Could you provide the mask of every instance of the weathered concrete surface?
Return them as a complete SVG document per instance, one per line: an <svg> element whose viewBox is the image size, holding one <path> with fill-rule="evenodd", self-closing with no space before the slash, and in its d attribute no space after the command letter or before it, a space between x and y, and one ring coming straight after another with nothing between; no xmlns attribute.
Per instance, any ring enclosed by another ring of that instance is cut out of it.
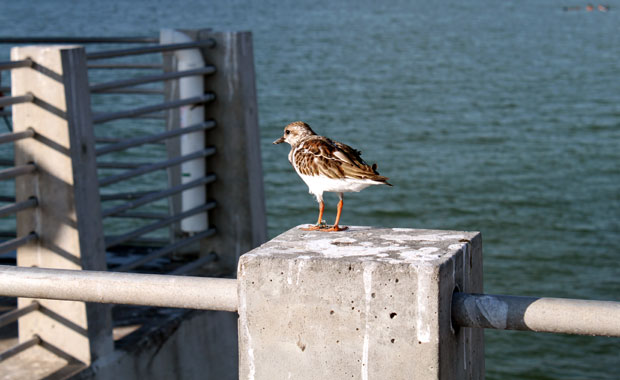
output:
<svg viewBox="0 0 620 380"><path fill-rule="evenodd" d="M451 296L455 289L466 292L482 292L482 251L480 233L472 232L354 227L340 233L306 232L296 227L241 257L238 273L239 287L239 321L240 379L480 379L484 377L484 351L482 330L466 328L453 329L451 323Z"/></svg>

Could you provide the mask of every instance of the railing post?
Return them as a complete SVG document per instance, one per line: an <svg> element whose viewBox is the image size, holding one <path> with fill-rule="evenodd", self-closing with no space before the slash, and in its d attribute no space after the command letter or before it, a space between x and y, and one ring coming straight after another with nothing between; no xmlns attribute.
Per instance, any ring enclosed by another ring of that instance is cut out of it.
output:
<svg viewBox="0 0 620 380"><path fill-rule="evenodd" d="M217 153L207 159L207 168L217 175L217 181L209 185L207 195L217 201L218 206L210 212L210 223L217 228L217 235L203 241L202 252L217 252L223 264L232 271L236 270L238 258L244 253L266 241L267 237L262 168L253 51L252 32L217 32L202 30L198 32L198 39L213 39L217 42L214 48L203 50L206 62L215 66L217 70L215 74L206 78L205 88L216 93L216 101L206 107L206 118L215 119L217 126L207 132L207 143L216 147Z"/></svg>
<svg viewBox="0 0 620 380"><path fill-rule="evenodd" d="M351 227L344 233L306 232L295 227L240 258L238 271L240 378L258 380L279 378L308 379L484 379L483 329L453 327L451 321L451 299L454 291L482 292L482 250L480 233L469 232L359 227Z"/></svg>
<svg viewBox="0 0 620 380"><path fill-rule="evenodd" d="M83 48L75 46L31 46L12 48L11 55L13 60L31 58L35 63L33 67L12 70L12 94L19 95L30 93L35 96L34 102L13 106L14 131L19 132L31 127L36 133L33 138L15 142L15 164L21 165L31 162L38 168L34 173L16 179L16 197L19 202L35 196L38 200L39 207L18 213L17 222L17 234L22 237L33 231L38 235L38 240L19 248L17 254L18 266L48 268L106 270L106 266L94 145L94 139L85 53ZM113 350L110 305L63 301L38 300L41 306L38 311L19 319L19 341L29 340L35 334L41 337L43 343L54 347L80 361L87 364ZM20 308L30 303L33 299L19 299Z"/></svg>
<svg viewBox="0 0 620 380"><path fill-rule="evenodd" d="M217 126L206 132L206 144L216 148L216 154L207 158L207 171L216 174L217 180L207 186L207 199L217 201L217 207L209 212L209 224L217 229L216 235L203 240L200 245L202 254L216 252L219 256L221 266L231 273L235 271L239 256L266 241L267 235L257 106L253 55L252 36L250 32L215 32L208 29L183 31L187 36L197 40L212 39L216 41L215 47L201 49L206 63L216 66L216 73L205 77L205 91L215 92L216 100L205 107L205 120L213 119ZM167 101L179 97L177 81L168 81L166 88ZM173 54L164 54L164 66L168 72L174 69L175 63ZM168 128L176 128L179 111L168 112ZM175 168L169 171L172 184L178 183L179 171ZM178 143L173 142L167 146L170 155L178 154ZM180 210L180 200L177 196L172 202L172 210ZM181 233L177 227L175 234Z"/></svg>

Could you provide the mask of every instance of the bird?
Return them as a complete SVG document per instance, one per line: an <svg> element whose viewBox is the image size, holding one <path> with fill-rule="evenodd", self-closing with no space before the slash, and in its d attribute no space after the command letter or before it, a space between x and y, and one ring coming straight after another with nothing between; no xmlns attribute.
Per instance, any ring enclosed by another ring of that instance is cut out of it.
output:
<svg viewBox="0 0 620 380"><path fill-rule="evenodd" d="M319 214L317 224L301 229L311 231L317 230L334 232L347 230L347 226L339 226L343 205L343 192L358 192L372 185L393 185L387 182L388 178L379 174L377 170L377 164L369 165L361 158L361 152L347 145L316 134L306 122L296 121L285 126L283 135L272 143L274 144L287 143L292 147L287 158L297 173L309 188L309 193L314 195L319 205ZM339 201L334 225L329 227L322 221L325 204L323 198L323 192L335 192L339 194Z"/></svg>

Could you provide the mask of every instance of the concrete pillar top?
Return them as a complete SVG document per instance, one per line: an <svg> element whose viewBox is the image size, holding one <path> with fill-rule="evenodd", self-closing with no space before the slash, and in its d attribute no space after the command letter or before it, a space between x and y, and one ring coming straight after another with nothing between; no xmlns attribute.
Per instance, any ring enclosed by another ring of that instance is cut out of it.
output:
<svg viewBox="0 0 620 380"><path fill-rule="evenodd" d="M341 232L304 231L300 229L303 225L290 229L254 250L244 255L246 261L257 256L270 256L291 259L296 257L300 259L325 259L361 261L375 261L393 264L421 264L426 263L435 265L451 258L454 252L463 248L475 238L479 233L473 232L403 228L383 228L359 226L351 226L348 230Z"/></svg>

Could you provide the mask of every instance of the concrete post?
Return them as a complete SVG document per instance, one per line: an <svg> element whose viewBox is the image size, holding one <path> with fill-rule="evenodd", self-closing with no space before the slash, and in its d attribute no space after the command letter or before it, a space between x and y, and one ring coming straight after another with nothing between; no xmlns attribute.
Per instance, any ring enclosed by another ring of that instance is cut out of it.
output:
<svg viewBox="0 0 620 380"><path fill-rule="evenodd" d="M35 130L35 137L15 142L15 164L20 165L32 162L38 167L32 175L16 178L16 198L18 202L36 196L40 207L20 212L17 216L17 235L24 236L34 231L40 239L18 248L16 261L19 266L48 268L71 269L106 270L100 209L100 202L94 148L94 137L84 48L72 46L31 46L12 48L11 53L12 60L32 59L35 63L32 68L21 68L12 71L12 94L17 95L32 93L35 97L34 102L15 105L13 109L14 131L19 132L31 127ZM41 306L38 311L21 318L19 322L19 340L24 341L37 334L47 346L51 346L84 363L88 363L113 350L111 327L110 306L66 301L38 300ZM19 308L31 303L33 299L19 299Z"/></svg>
<svg viewBox="0 0 620 380"><path fill-rule="evenodd" d="M236 271L239 256L266 241L267 233L258 119L258 110L256 96L252 38L251 32L214 32L202 29L198 34L198 40L213 38L216 42L215 48L203 49L205 62L216 66L216 73L205 78L205 90L216 93L216 100L205 108L205 118L216 120L216 127L208 131L206 137L207 144L215 146L217 150L216 154L207 158L207 168L216 174L218 180L208 185L207 196L217 202L217 207L209 212L209 221L217 230L217 234L203 241L201 251L206 253L215 252L219 255L221 264L230 272Z"/></svg>
<svg viewBox="0 0 620 380"><path fill-rule="evenodd" d="M484 379L484 353L482 329L454 328L451 322L451 300L453 291L482 292L482 259L481 236L475 232L350 227L348 231L340 233L308 232L293 228L240 258L238 274L239 291L240 379L256 380L271 379Z"/></svg>
<svg viewBox="0 0 620 380"><path fill-rule="evenodd" d="M205 120L215 120L216 126L206 132L206 144L216 148L216 154L207 158L207 171L216 174L217 180L207 186L207 199L217 201L217 207L209 211L209 223L217 229L217 234L202 241L200 250L204 255L215 251L219 256L219 263L224 271L233 274L236 269L239 256L266 241L267 234L258 120L252 40L251 32L215 32L210 29L181 30L189 37L195 40L215 39L216 47L201 49L206 63L216 67L216 73L205 77L205 91L214 92L217 99L205 107ZM165 90L166 100L176 100L179 96L178 80L166 81ZM167 130L179 128L179 110L167 111ZM176 71L177 63L173 53L164 53L164 71L169 72ZM178 156L180 151L178 138L166 141L169 157ZM170 185L180 184L180 170L176 167L168 169ZM171 197L171 212L178 213L181 208L180 196ZM172 232L175 238L184 237L182 232L176 224ZM162 38L168 35L162 32Z"/></svg>

